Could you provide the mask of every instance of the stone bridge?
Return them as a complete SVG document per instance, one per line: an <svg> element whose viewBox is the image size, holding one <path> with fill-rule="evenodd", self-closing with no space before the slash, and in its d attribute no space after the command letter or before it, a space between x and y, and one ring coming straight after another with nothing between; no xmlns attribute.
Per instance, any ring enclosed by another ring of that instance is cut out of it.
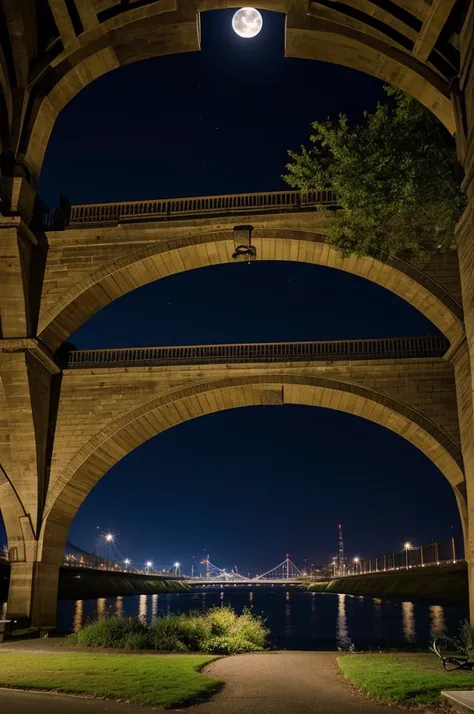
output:
<svg viewBox="0 0 474 714"><path fill-rule="evenodd" d="M368 279L394 292L422 312L453 343L460 338L462 331L459 271L456 254L434 255L412 264L382 254L377 258L343 258L324 241L337 206L337 199L332 191L281 191L275 192L150 201L74 206L62 217L57 211L41 215L41 223L46 229L60 225L62 230L46 230L48 249L37 326L38 338L53 351L95 312L127 292L155 280L195 268L241 260L284 260L305 262L347 271ZM25 329L13 309L11 331Z"/></svg>
<svg viewBox="0 0 474 714"><path fill-rule="evenodd" d="M312 197L263 198L257 206L240 199L186 199L187 205L158 207L159 201L116 207L75 207L68 215L38 217L36 188L49 138L60 111L81 89L105 73L139 59L200 49L200 12L239 5L235 0L50 0L39 2L0 1L0 202L0 502L14 561L9 610L45 625L54 621L59 545L76 506L108 466L150 434L197 413L269 399L331 403L381 419L414 438L450 480L461 505L470 573L471 613L474 618L474 428L473 424L474 308L474 0L394 0L380 4L367 0L260 0L257 7L286 14L285 51L287 56L334 62L372 74L412 95L429 108L455 137L459 160L465 171L463 186L469 203L456 231L457 256L434 256L412 266L382 255L377 258L342 258L324 242L331 215L316 211ZM60 344L97 310L123 294L152 280L197 267L253 257L257 259L299 260L345 270L374 281L402 297L428 317L451 344L444 357L399 357L387 373L389 360L370 360L364 377L363 360L291 361L251 364L215 364L120 367L63 370L55 355ZM80 393L80 378L91 381L106 415L106 390L124 422L104 421L91 404L89 420L82 411L77 425L65 431L74 380ZM138 395L146 380L157 404L147 406ZM462 493L461 462L455 447L463 451L466 499ZM122 373L124 396L118 397L116 381ZM97 418L101 432L90 434L90 422ZM457 399L459 435L453 416ZM167 387L164 372L175 375ZM400 383L390 382L396 369ZM79 472L77 492L72 484Z"/></svg>
<svg viewBox="0 0 474 714"><path fill-rule="evenodd" d="M56 598L52 571L62 563L68 529L81 503L101 477L124 456L150 438L184 421L222 410L239 407L295 404L324 407L350 413L382 425L407 439L431 459L450 482L457 497L462 521L466 527L466 494L455 395L453 366L443 358L448 343L444 338L434 336L407 339L314 343L277 343L81 351L70 352L62 375L49 477L38 554L40 561L48 564L45 576L53 587L42 607L54 613ZM13 576L24 569L22 543L11 540L10 556L13 560L11 602L23 597L21 581Z"/></svg>

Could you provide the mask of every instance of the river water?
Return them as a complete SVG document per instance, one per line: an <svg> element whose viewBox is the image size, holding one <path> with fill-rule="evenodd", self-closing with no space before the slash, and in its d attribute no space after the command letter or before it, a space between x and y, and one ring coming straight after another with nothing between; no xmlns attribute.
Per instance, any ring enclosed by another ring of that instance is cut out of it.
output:
<svg viewBox="0 0 474 714"><path fill-rule="evenodd" d="M338 648L347 649L352 644L359 650L394 647L399 648L426 648L435 633L457 634L460 622L468 616L467 603L447 604L324 593L309 593L302 590L277 588L255 588L250 590L214 589L203 592L134 596L58 602L58 629L62 632L73 632L98 615L113 614L121 616L136 616L146 623L163 614L206 609L213 606L231 606L239 613L247 606L266 619L272 645L280 649L334 650Z"/></svg>

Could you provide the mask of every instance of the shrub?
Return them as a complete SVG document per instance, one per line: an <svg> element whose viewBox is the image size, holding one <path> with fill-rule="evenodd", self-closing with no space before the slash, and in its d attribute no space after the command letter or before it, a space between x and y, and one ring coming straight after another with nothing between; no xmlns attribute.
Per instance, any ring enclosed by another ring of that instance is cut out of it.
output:
<svg viewBox="0 0 474 714"><path fill-rule="evenodd" d="M138 635L142 637L147 637L148 631L147 627L141 623L138 619L132 618L120 618L111 616L98 619L89 623L75 634L69 636L68 640L68 644L72 644L93 647L112 647L124 648L124 641L129 641L132 636Z"/></svg>
<svg viewBox="0 0 474 714"><path fill-rule="evenodd" d="M204 613L173 614L158 618L149 626L133 618L105 617L89 623L80 631L68 637L68 644L95 647L110 647L132 649L151 649L168 652L205 652L227 654L263 650L268 632L262 619L246 608L239 617L232 608L223 608L215 607Z"/></svg>

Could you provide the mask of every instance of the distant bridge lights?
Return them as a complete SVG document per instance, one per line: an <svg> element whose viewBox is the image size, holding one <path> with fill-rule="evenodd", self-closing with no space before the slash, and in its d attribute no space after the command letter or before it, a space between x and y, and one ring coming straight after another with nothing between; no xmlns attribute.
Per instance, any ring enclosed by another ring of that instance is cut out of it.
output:
<svg viewBox="0 0 474 714"><path fill-rule="evenodd" d="M150 569L153 565L152 561L147 561L145 565L146 565L146 572L149 573L150 573Z"/></svg>

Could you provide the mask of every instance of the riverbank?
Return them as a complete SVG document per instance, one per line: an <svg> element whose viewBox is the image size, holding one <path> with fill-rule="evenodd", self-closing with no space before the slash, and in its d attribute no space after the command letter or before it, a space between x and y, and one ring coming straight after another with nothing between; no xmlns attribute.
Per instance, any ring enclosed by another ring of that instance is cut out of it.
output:
<svg viewBox="0 0 474 714"><path fill-rule="evenodd" d="M329 581L313 583L307 587L310 592L322 592L348 594L376 597L387 597L404 598L412 600L419 600L468 601L468 589L467 566L463 563L453 565L433 566L406 571L402 570L383 573L351 576L343 578L336 578Z"/></svg>
<svg viewBox="0 0 474 714"><path fill-rule="evenodd" d="M2 645L0 649L0 687L18 688L87 695L100 698L134 702L143 705L174 707L205 699L218 690L223 682L200 673L203 667L216 658L208 655L191 655L119 654L107 652L97 653L64 651L59 653L55 650L30 652L21 651L10 651Z"/></svg>

